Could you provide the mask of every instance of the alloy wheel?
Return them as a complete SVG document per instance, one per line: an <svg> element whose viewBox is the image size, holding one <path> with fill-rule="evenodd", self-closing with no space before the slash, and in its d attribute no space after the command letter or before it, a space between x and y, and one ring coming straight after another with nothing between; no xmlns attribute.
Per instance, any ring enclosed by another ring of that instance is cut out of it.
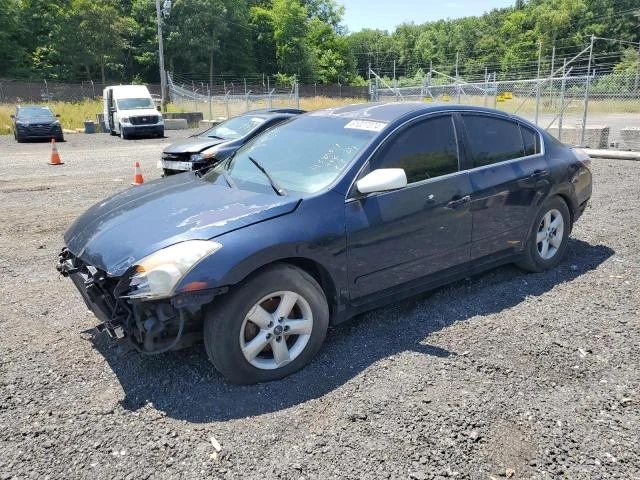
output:
<svg viewBox="0 0 640 480"><path fill-rule="evenodd" d="M552 209L543 216L538 227L536 239L537 249L538 253L543 260L550 260L556 255L563 241L564 229L564 220L562 214L556 209Z"/></svg>
<svg viewBox="0 0 640 480"><path fill-rule="evenodd" d="M254 367L265 370L271 370L283 367L291 362L301 354L309 341L313 328L313 316L311 308L306 299L297 293L290 291L280 291L269 294L258 301L248 312L242 324L240 331L240 346L245 359Z"/></svg>

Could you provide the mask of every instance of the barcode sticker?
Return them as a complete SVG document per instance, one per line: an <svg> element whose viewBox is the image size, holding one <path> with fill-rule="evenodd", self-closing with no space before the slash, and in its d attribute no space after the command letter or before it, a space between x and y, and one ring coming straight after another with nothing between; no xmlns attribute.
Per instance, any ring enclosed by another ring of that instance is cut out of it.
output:
<svg viewBox="0 0 640 480"><path fill-rule="evenodd" d="M384 123L375 121L363 120L353 120L346 124L344 128L352 129L356 129L370 131L379 132L387 125Z"/></svg>

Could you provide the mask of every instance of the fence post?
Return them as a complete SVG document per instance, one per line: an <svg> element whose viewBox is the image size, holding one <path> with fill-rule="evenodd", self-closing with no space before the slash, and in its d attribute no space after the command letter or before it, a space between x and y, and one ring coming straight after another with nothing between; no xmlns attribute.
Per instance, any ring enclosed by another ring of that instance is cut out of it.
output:
<svg viewBox="0 0 640 480"><path fill-rule="evenodd" d="M634 88L635 92L638 92L639 83L640 71L640 43L639 41L638 48L638 56L636 70Z"/></svg>
<svg viewBox="0 0 640 480"><path fill-rule="evenodd" d="M595 37L596 36L592 35L591 40L589 54L586 83L585 86L584 109L583 113L582 128L580 146L584 146L586 125L587 120L589 97L589 93L591 69L592 62L593 56L593 49Z"/></svg>
<svg viewBox="0 0 640 480"><path fill-rule="evenodd" d="M542 41L540 41L539 44L538 67L537 67L536 90L535 118L535 124L538 125L539 114L540 92L540 75L541 63L542 45Z"/></svg>
<svg viewBox="0 0 640 480"><path fill-rule="evenodd" d="M229 92L225 92L225 97L226 109L227 119L230 118L230 114L229 97Z"/></svg>
<svg viewBox="0 0 640 480"><path fill-rule="evenodd" d="M562 137L563 118L564 112L564 99L566 83L566 66L567 62L565 57L564 60L562 74L561 90L560 101L560 114L558 122L558 140L561 141Z"/></svg>
<svg viewBox="0 0 640 480"><path fill-rule="evenodd" d="M212 110L212 99L211 92L209 84L207 88L208 92L208 96L209 112L209 120L211 120L213 119Z"/></svg>
<svg viewBox="0 0 640 480"><path fill-rule="evenodd" d="M246 111L250 111L250 103L249 96L251 91L249 91L245 93ZM245 87L246 89L246 86Z"/></svg>
<svg viewBox="0 0 640 480"><path fill-rule="evenodd" d="M493 72L493 88L492 86L493 99L494 107L492 108L497 108L497 89L496 76L496 72Z"/></svg>
<svg viewBox="0 0 640 480"><path fill-rule="evenodd" d="M459 52L456 53L456 58L455 73L456 71L455 83L456 91L457 103L460 104L460 96L459 77L459 73L458 69L459 61Z"/></svg>
<svg viewBox="0 0 640 480"><path fill-rule="evenodd" d="M488 99L488 69L489 68L485 67L485 73L484 78L485 82L484 95L484 107L487 107Z"/></svg>
<svg viewBox="0 0 640 480"><path fill-rule="evenodd" d="M299 88L299 84L297 80L297 77L294 77L294 88L295 94L296 108L300 108Z"/></svg>

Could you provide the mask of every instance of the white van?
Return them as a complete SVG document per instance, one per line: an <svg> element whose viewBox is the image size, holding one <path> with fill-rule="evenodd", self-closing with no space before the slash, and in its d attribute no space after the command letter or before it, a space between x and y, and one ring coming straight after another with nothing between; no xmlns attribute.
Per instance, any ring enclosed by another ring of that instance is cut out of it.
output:
<svg viewBox="0 0 640 480"><path fill-rule="evenodd" d="M156 108L149 90L143 85L121 85L106 87L103 92L104 106L104 130L114 135L119 135L124 139L141 135L156 135L160 137L164 137L164 123L162 115Z"/></svg>

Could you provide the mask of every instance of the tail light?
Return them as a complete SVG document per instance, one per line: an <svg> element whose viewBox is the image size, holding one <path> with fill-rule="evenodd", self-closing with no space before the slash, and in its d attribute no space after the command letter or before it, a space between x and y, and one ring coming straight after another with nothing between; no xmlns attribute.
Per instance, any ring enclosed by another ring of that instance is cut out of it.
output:
<svg viewBox="0 0 640 480"><path fill-rule="evenodd" d="M584 149L580 148L572 148L572 151L576 159L583 164L586 168L590 168L591 166L591 157L586 153Z"/></svg>

